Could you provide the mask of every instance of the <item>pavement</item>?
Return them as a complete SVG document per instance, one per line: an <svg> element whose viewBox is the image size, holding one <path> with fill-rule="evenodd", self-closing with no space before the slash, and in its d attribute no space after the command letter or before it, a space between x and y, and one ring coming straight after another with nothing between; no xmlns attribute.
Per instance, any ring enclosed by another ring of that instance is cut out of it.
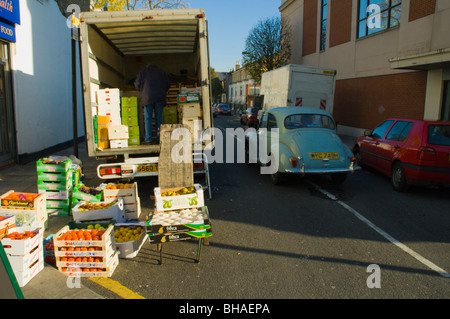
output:
<svg viewBox="0 0 450 319"><path fill-rule="evenodd" d="M106 299L92 290L76 279L68 277L60 271L53 265L45 263L44 268L23 287L21 289L24 299ZM37 183L36 162L33 161L23 165L14 164L6 167L0 168L0 194L3 194L10 190L35 193L37 192ZM82 162L86 178L85 185L98 185L103 182L95 176L86 176L92 172L96 172L96 168L99 163L95 158L88 157L85 143L80 143L78 147L78 157ZM59 231L62 227L72 220L71 216L49 216L47 226L44 232L44 238ZM75 153L73 146L64 150L46 156L54 155L69 156ZM341 135L342 141L351 149L356 137Z"/></svg>

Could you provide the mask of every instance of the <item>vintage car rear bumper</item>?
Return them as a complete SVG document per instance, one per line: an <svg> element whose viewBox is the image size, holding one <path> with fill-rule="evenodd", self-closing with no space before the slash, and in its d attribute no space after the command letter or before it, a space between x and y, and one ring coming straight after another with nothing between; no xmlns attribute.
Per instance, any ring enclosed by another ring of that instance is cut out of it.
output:
<svg viewBox="0 0 450 319"><path fill-rule="evenodd" d="M296 174L322 174L343 173L351 173L358 170L361 170L361 167L357 166L351 166L348 168L326 168L310 169L302 167L303 168L293 168L285 169L286 174L287 173Z"/></svg>

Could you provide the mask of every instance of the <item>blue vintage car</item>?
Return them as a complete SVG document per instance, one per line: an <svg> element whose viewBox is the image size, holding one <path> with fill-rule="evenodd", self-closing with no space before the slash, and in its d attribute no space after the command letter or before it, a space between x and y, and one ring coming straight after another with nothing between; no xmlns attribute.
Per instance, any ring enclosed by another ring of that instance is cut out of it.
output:
<svg viewBox="0 0 450 319"><path fill-rule="evenodd" d="M259 130L248 130L246 134L246 163L258 163L262 165L274 167L273 162L278 158L278 168L270 173L273 182L278 185L285 174L329 174L334 182L340 183L344 181L348 173L361 169L356 164L356 159L350 150L341 140L337 134L335 121L329 113L320 109L305 107L279 107L267 111L262 115ZM274 129L278 129L278 137L276 133Z"/></svg>

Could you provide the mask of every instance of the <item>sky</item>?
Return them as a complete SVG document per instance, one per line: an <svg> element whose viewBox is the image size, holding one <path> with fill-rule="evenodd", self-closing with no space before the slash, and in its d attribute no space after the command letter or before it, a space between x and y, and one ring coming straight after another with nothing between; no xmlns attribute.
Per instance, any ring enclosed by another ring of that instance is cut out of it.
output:
<svg viewBox="0 0 450 319"><path fill-rule="evenodd" d="M205 10L205 14L208 21L209 37L209 42L211 66L218 72L228 72L235 67L237 61L242 65L242 53L245 47L245 41L251 30L257 25L259 21L276 16L280 16L279 8L281 4L281 0L185 0L186 3L190 4L190 8L201 8Z"/></svg>

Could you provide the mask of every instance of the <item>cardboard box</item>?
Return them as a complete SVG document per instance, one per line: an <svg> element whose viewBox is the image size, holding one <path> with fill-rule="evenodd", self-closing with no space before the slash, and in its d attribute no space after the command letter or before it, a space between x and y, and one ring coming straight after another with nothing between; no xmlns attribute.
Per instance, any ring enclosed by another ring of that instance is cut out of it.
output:
<svg viewBox="0 0 450 319"><path fill-rule="evenodd" d="M122 123L123 125L132 126L139 126L139 120L137 116L129 116L127 117L123 117L122 119Z"/></svg>
<svg viewBox="0 0 450 319"><path fill-rule="evenodd" d="M200 104L201 103L184 103L186 104L181 104L180 106L183 118L201 118L202 116L202 110Z"/></svg>
<svg viewBox="0 0 450 319"><path fill-rule="evenodd" d="M183 93L177 95L177 100L178 104L189 103L200 103L200 95L197 93Z"/></svg>
<svg viewBox="0 0 450 319"><path fill-rule="evenodd" d="M61 247L100 247L103 252L102 256L106 256L108 248L109 247L114 244L114 224L110 222L104 223L99 223L100 225L104 225L105 230L100 240L65 240L61 238L63 234L74 229L79 227L74 227L73 225L82 224L95 224L93 223L80 223L75 221L74 223L70 223L61 228L54 236L55 256L90 256L93 251L71 251L66 249L62 255L63 250L61 250ZM79 229L84 229L80 226Z"/></svg>
<svg viewBox="0 0 450 319"><path fill-rule="evenodd" d="M53 200L70 199L71 190L50 191L44 190L43 189L39 189L38 192L41 194L45 194L47 200Z"/></svg>
<svg viewBox="0 0 450 319"><path fill-rule="evenodd" d="M6 234L9 229L14 228L16 227L15 216L16 215L4 215L0 213L0 240Z"/></svg>
<svg viewBox="0 0 450 319"><path fill-rule="evenodd" d="M23 287L42 270L44 269L44 264L43 253L42 255L40 254L41 257L38 257L26 270L17 272L13 270L15 276L18 284L21 288Z"/></svg>
<svg viewBox="0 0 450 319"><path fill-rule="evenodd" d="M63 273L70 277L111 277L119 263L118 253L115 253L113 258L111 259L109 264L104 268L97 268L93 267L98 271L82 271L82 267L68 267L66 271ZM64 270L60 269L58 270L62 271Z"/></svg>
<svg viewBox="0 0 450 319"><path fill-rule="evenodd" d="M73 219L77 222L98 221L112 220L113 218L117 222L125 222L125 214L124 207L122 199L118 199L112 202L112 206L106 209L87 210L87 211L80 210L80 207L88 202L81 202L76 206L72 210ZM104 203L103 201L98 204Z"/></svg>
<svg viewBox="0 0 450 319"><path fill-rule="evenodd" d="M53 160L49 158L40 158L36 163L37 172L48 172L55 173L59 172L66 173L71 169L72 165L72 160L69 158L64 161L57 160Z"/></svg>
<svg viewBox="0 0 450 319"><path fill-rule="evenodd" d="M184 187L173 188L167 189L162 189L159 187L154 188L155 202L155 211L164 211L184 209L187 208L200 207L204 206L204 196L202 186L199 184L194 184L193 186L196 192L189 194L170 196L161 196L165 193L170 192L177 192L183 189Z"/></svg>
<svg viewBox="0 0 450 319"><path fill-rule="evenodd" d="M0 196L0 208L23 209L38 209L45 205L46 198L44 194L34 193L15 192L14 190L11 190L6 193Z"/></svg>
<svg viewBox="0 0 450 319"><path fill-rule="evenodd" d="M130 146L131 145L140 145L140 136L138 135L134 136L131 136L128 141L128 145Z"/></svg>
<svg viewBox="0 0 450 319"><path fill-rule="evenodd" d="M60 182L62 181L46 181L38 180L37 185L38 190L53 191L69 191L71 190L73 186L72 181L72 175L71 175L68 181ZM45 192L40 194L45 195Z"/></svg>
<svg viewBox="0 0 450 319"><path fill-rule="evenodd" d="M43 243L43 234L44 232L43 228L37 227L16 227L9 230L9 233L17 232L19 233L23 233L27 231L36 232L38 233L34 237L21 240L13 240L6 237L1 240L4 249L6 254L9 255L20 256L24 256L30 253L34 248Z"/></svg>
<svg viewBox="0 0 450 319"><path fill-rule="evenodd" d="M128 139L124 139L126 140L110 140L110 147L111 149L120 148L127 148L128 146Z"/></svg>
<svg viewBox="0 0 450 319"><path fill-rule="evenodd" d="M144 243L147 235L145 229L145 223L132 223L120 224L120 223L115 225L115 230L117 230L121 227L128 227L132 228L142 227L143 231L138 240L137 241L119 242L115 242L115 245L119 253L119 258L132 258L136 257Z"/></svg>
<svg viewBox="0 0 450 319"><path fill-rule="evenodd" d="M121 99L121 103L122 107L137 107L138 105L138 98L136 96L132 96L128 97L123 96Z"/></svg>
<svg viewBox="0 0 450 319"><path fill-rule="evenodd" d="M103 197L103 193L102 191L98 191L98 192L96 195L88 193L85 189L85 188L89 188L84 185L80 185L76 187L75 187L73 191L72 197L73 199L77 199L83 201L95 202L99 202L101 201ZM96 193L97 191L93 191Z"/></svg>
<svg viewBox="0 0 450 319"><path fill-rule="evenodd" d="M108 126L111 125L110 118L110 116L97 116L97 131L98 147L105 149L109 148L109 147Z"/></svg>
<svg viewBox="0 0 450 319"><path fill-rule="evenodd" d="M147 228L147 232L154 234L162 234L186 232L209 229L211 228L211 223L208 210L206 206L200 208L171 211L172 212L155 212L150 215L149 219L146 223ZM184 214L187 211L193 211L197 210L196 215L201 217L199 219L193 216L189 217L190 213ZM170 223L166 220L168 219L173 221ZM163 215L169 215L166 217Z"/></svg>
<svg viewBox="0 0 450 319"><path fill-rule="evenodd" d="M8 259L12 268L14 272L21 272L25 271L37 260L43 256L43 242L40 242L37 246L32 249L29 253L22 256L8 255Z"/></svg>
<svg viewBox="0 0 450 319"><path fill-rule="evenodd" d="M103 202L111 202L117 199L123 199L126 220L137 220L139 217L141 212L140 201L138 194L137 184L135 181L130 188L112 188L108 186L109 185L123 185L121 184L114 184L110 183L106 186L103 190Z"/></svg>
<svg viewBox="0 0 450 319"><path fill-rule="evenodd" d="M70 177L74 177L73 176L72 170L70 170L66 172L49 172L39 171L37 172L38 180L45 181L58 181L67 182L70 180L74 180Z"/></svg>
<svg viewBox="0 0 450 319"><path fill-rule="evenodd" d="M110 88L106 89L102 89L97 91L97 103L100 104L108 104L115 103L120 105L120 90L116 88Z"/></svg>
<svg viewBox="0 0 450 319"><path fill-rule="evenodd" d="M129 137L129 131L128 126L124 125L111 125L109 126L108 127L108 136L109 140L127 140Z"/></svg>
<svg viewBox="0 0 450 319"><path fill-rule="evenodd" d="M138 117L138 106L122 106L121 111L122 118L123 117Z"/></svg>
<svg viewBox="0 0 450 319"><path fill-rule="evenodd" d="M181 87L181 93L196 93L200 95L201 97L201 87L192 87L194 88L186 87Z"/></svg>
<svg viewBox="0 0 450 319"><path fill-rule="evenodd" d="M162 243L180 241L195 239L208 238L212 236L212 230L210 227L209 229L179 233L163 234L148 234L149 239L150 243Z"/></svg>
<svg viewBox="0 0 450 319"><path fill-rule="evenodd" d="M101 116L109 116L109 124L112 125L121 125L121 119L120 106L109 106L99 105L97 111L98 117Z"/></svg>
<svg viewBox="0 0 450 319"><path fill-rule="evenodd" d="M1 196L0 196L0 202L3 204L8 204L8 206L0 205L0 213L13 214L17 216L25 213L34 215L36 223L41 227L45 227L45 223L48 218L46 208L46 194L40 194L30 203L29 201L27 205L23 204L19 205L11 205L14 203L4 201L4 197L7 197L10 193L14 193L13 189ZM39 187L39 183L44 183L38 181L38 189ZM17 223L17 217L16 218Z"/></svg>
<svg viewBox="0 0 450 319"><path fill-rule="evenodd" d="M0 209L0 215L3 216L8 217L14 216L15 220L14 223L15 227L33 227L35 228L40 226L37 222L37 215L35 211L23 210L16 210L18 209L12 210L4 210ZM3 236L0 229L0 240ZM11 227L8 226L8 230L11 228L14 228L13 224ZM42 215L41 218L45 218Z"/></svg>

